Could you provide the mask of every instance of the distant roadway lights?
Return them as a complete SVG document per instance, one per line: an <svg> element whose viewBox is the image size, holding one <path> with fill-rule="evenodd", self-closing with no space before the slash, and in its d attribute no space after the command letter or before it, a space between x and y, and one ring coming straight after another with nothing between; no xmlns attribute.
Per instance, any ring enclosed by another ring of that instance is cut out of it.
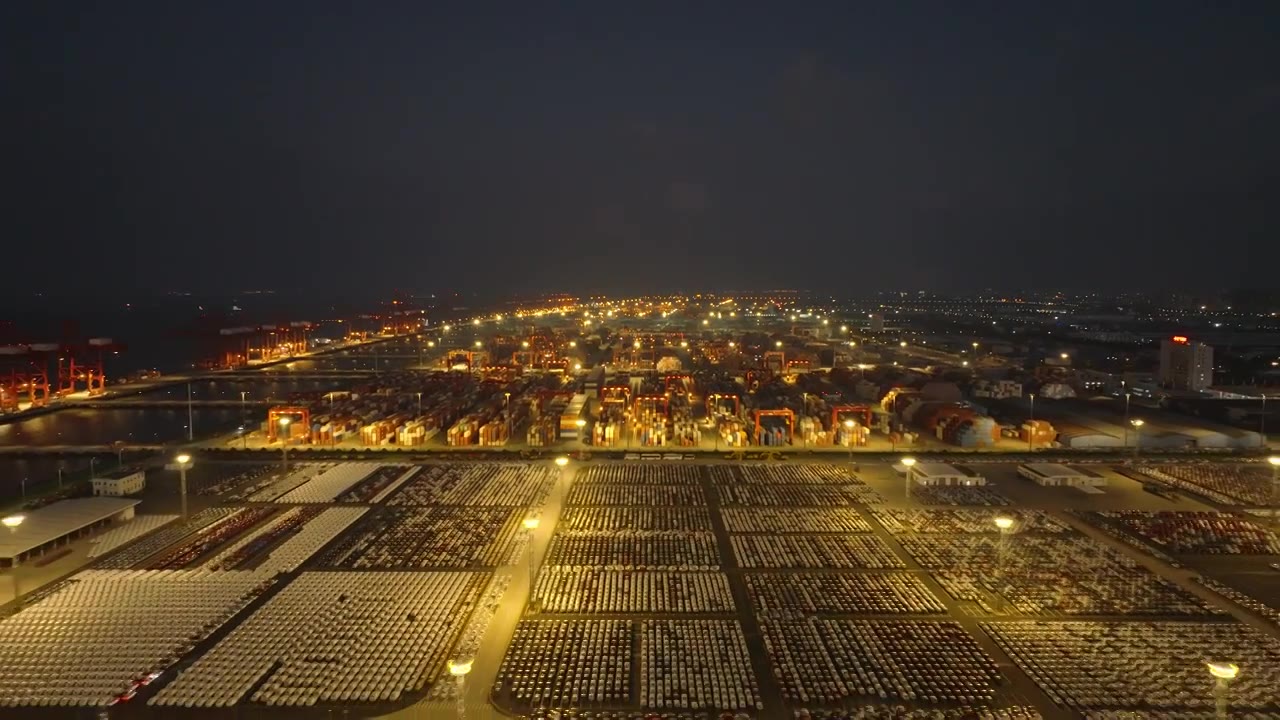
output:
<svg viewBox="0 0 1280 720"><path fill-rule="evenodd" d="M451 325L449 324L445 324L443 325L443 329L446 333L447 332L451 330Z"/></svg>
<svg viewBox="0 0 1280 720"><path fill-rule="evenodd" d="M900 347L905 348L907 347L908 343L905 341L901 341L900 343Z"/></svg>
<svg viewBox="0 0 1280 720"><path fill-rule="evenodd" d="M478 318L473 320L473 326L477 326L477 327L481 325L481 321Z"/></svg>

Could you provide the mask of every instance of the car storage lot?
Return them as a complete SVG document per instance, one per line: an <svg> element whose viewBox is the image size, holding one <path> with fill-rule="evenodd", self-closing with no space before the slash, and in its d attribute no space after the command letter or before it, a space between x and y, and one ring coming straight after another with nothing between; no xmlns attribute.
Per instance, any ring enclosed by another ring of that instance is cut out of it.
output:
<svg viewBox="0 0 1280 720"><path fill-rule="evenodd" d="M922 708L1033 707L1048 715L1124 701L1088 693L1125 669L1127 633L1150 623L1168 640L1168 665L1150 668L1185 684L1188 697L1207 697L1207 673L1183 671L1208 654L1236 653L1250 660L1234 692L1240 703L1252 702L1250 679L1280 672L1275 642L1260 620L1194 580L1198 568L1225 579L1254 576L1269 558L1170 556L1181 568L1160 560L1132 538L1108 533L1088 512L1223 510L1184 495L1173 501L1143 491L1140 483L1102 469L1111 484L1102 496L1036 486L1017 478L1015 465L975 464L1009 505L991 506L969 493L905 493L902 476L883 463L777 462L638 460L576 463L562 475L548 463L427 463L386 494L386 472L373 493L333 475L316 503L229 501L158 542L149 535L104 558L104 564L185 572L263 572L265 587L247 590L242 606L206 637L181 648L178 663L111 710L113 717L208 717L207 705L314 718L345 709L358 716L454 710L444 661L462 654L476 617L498 617L487 637L501 641L493 659L478 658L464 693L519 715L554 706L613 713L740 711L767 718L794 709L888 704ZM1083 640L1098 640L1095 665L1057 666L1048 659ZM77 717L73 708L5 708L6 717ZM536 516L533 599L521 584L529 571L527 518ZM292 541L306 556L279 571L280 549ZM993 521L998 514L1017 520L1003 540ZM1055 560L1050 553L1065 540L1071 552ZM477 614L496 591L498 606ZM334 502L339 497L365 497L367 502ZM1079 672L1100 674L1081 684Z"/></svg>

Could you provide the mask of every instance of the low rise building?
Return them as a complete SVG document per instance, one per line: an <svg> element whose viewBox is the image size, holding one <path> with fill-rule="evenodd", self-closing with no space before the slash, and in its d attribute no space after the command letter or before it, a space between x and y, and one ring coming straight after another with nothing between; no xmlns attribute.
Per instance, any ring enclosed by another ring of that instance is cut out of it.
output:
<svg viewBox="0 0 1280 720"><path fill-rule="evenodd" d="M145 487L145 471L138 469L122 469L92 479L93 496L114 497L122 497L136 494L142 492Z"/></svg>

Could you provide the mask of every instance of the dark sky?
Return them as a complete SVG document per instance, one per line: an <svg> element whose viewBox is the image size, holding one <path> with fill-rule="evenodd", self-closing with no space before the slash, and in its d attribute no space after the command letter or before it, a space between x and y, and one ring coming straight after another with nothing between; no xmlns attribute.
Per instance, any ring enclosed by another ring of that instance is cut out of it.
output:
<svg viewBox="0 0 1280 720"><path fill-rule="evenodd" d="M868 288L1275 286L1280 241L1280 2L1209 2L557 3L547 2L8 2L0 10L0 110L3 114L5 283L17 290L80 288L109 295L127 289L305 287L340 295L346 286L537 290L806 287L838 290Z"/></svg>

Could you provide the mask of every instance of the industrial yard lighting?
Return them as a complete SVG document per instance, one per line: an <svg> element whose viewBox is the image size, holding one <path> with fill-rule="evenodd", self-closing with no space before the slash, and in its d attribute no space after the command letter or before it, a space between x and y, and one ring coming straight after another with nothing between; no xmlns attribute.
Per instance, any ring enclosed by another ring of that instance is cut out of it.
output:
<svg viewBox="0 0 1280 720"><path fill-rule="evenodd" d="M916 460L911 457L903 457L900 462L906 468L905 479L906 483L905 486L906 496L909 498L911 494L911 485L913 478L913 470Z"/></svg>
<svg viewBox="0 0 1280 720"><path fill-rule="evenodd" d="M1125 392L1125 411L1124 434L1124 446L1128 447L1128 430L1130 423L1129 415L1130 411L1130 401L1132 393L1128 392Z"/></svg>
<svg viewBox="0 0 1280 720"><path fill-rule="evenodd" d="M1140 447L1141 427L1145 424L1144 420L1138 418L1130 421L1130 423L1135 429L1134 456L1137 457Z"/></svg>
<svg viewBox="0 0 1280 720"><path fill-rule="evenodd" d="M637 340L633 342L633 347L637 349L641 348L641 341Z"/></svg>
<svg viewBox="0 0 1280 720"><path fill-rule="evenodd" d="M1034 404L1036 396L1034 393L1029 393L1029 400L1030 403L1029 408L1028 433L1028 450L1033 451L1034 427Z"/></svg>
<svg viewBox="0 0 1280 720"><path fill-rule="evenodd" d="M417 413L420 418L422 414L422 392L420 391L416 393L417 397Z"/></svg>
<svg viewBox="0 0 1280 720"><path fill-rule="evenodd" d="M905 341L901 341L900 343L900 347L905 348L907 347L908 343Z"/></svg>
<svg viewBox="0 0 1280 720"><path fill-rule="evenodd" d="M680 346L682 348L687 348L688 346L688 342L686 341L681 341ZM732 343L729 344L732 345Z"/></svg>
<svg viewBox="0 0 1280 720"><path fill-rule="evenodd" d="M1273 524L1277 521L1277 505L1280 504L1280 456L1272 456L1267 459L1273 470L1270 504L1271 506L1271 517Z"/></svg>
<svg viewBox="0 0 1280 720"><path fill-rule="evenodd" d="M855 426L855 422L850 418L843 423L846 430L846 445L848 449L850 464L853 460L853 430Z"/></svg>
<svg viewBox="0 0 1280 720"><path fill-rule="evenodd" d="M451 325L447 324L445 324L444 326L443 324L443 329L446 333L447 332L451 330Z"/></svg>
<svg viewBox="0 0 1280 720"><path fill-rule="evenodd" d="M840 329L842 333L847 333L848 331L848 326L846 325L842 325Z"/></svg>
<svg viewBox="0 0 1280 720"><path fill-rule="evenodd" d="M529 589L530 599L532 599L534 588L534 535L534 531L539 527L539 519L536 517L526 517L522 523L523 527L528 531L529 537L529 563L528 568L529 576Z"/></svg>
<svg viewBox="0 0 1280 720"><path fill-rule="evenodd" d="M565 456L561 456L556 458L554 462L558 467L562 468L566 467L569 462L569 458Z"/></svg>
<svg viewBox="0 0 1280 720"><path fill-rule="evenodd" d="M1216 679L1213 692L1215 701L1216 717L1220 720L1225 720L1228 716L1228 697L1229 685L1239 674L1239 666L1232 663L1209 662L1207 665L1210 675Z"/></svg>
<svg viewBox="0 0 1280 720"><path fill-rule="evenodd" d="M1069 354L1064 352L1060 354L1060 359L1065 360L1069 359Z"/></svg>
<svg viewBox="0 0 1280 720"><path fill-rule="evenodd" d="M967 360L966 361L962 361L962 366L964 367L968 367L969 363Z"/></svg>
<svg viewBox="0 0 1280 720"><path fill-rule="evenodd" d="M1267 397L1265 391L1261 396L1261 402L1260 425L1259 432L1264 447L1268 446L1265 429L1266 425L1266 405Z"/></svg>
<svg viewBox="0 0 1280 720"><path fill-rule="evenodd" d="M287 475L288 471L287 451L288 439L288 427L291 421L290 417L282 417L278 420L281 430L282 464L282 473Z"/></svg>
<svg viewBox="0 0 1280 720"><path fill-rule="evenodd" d="M473 320L473 326L480 326L481 322L478 318Z"/></svg>
<svg viewBox="0 0 1280 720"><path fill-rule="evenodd" d="M993 520L999 531L999 540L997 548L997 567L998 577L1003 579L1005 571L1007 544L1007 536L1014 524L1014 520L1007 516L998 516Z"/></svg>
<svg viewBox="0 0 1280 720"><path fill-rule="evenodd" d="M775 341L775 347L780 348L784 345L783 344L782 341L778 340L780 341Z"/></svg>
<svg viewBox="0 0 1280 720"><path fill-rule="evenodd" d="M180 493L181 515L184 522L188 517L187 485L187 479L186 474L188 469L192 468L192 457L188 454L184 453L178 455L174 458L176 468L179 472L180 482Z"/></svg>
<svg viewBox="0 0 1280 720"><path fill-rule="evenodd" d="M447 665L449 674L455 678L457 703L456 708L456 716L462 719L465 715L466 704L465 699L466 677L472 671L473 662L472 658L459 658L461 659L450 660Z"/></svg>
<svg viewBox="0 0 1280 720"><path fill-rule="evenodd" d="M522 341L521 346L522 344L522 348L526 348L526 350L529 346L529 342L527 341Z"/></svg>
<svg viewBox="0 0 1280 720"><path fill-rule="evenodd" d="M570 341L568 344L570 348L576 348L577 343L575 342L577 341Z"/></svg>
<svg viewBox="0 0 1280 720"><path fill-rule="evenodd" d="M17 528L25 521L26 516L21 514L15 514L0 519L0 523L7 527L11 533L16 533ZM16 554L15 555L11 569L11 579L13 595L15 602L20 594L18 571L18 560Z"/></svg>
<svg viewBox="0 0 1280 720"><path fill-rule="evenodd" d="M436 343L434 342L436 341L428 341L427 344L428 348L434 348Z"/></svg>
<svg viewBox="0 0 1280 720"><path fill-rule="evenodd" d="M482 347L482 341L478 340L477 339L474 343L474 347L478 348Z"/></svg>
<svg viewBox="0 0 1280 720"><path fill-rule="evenodd" d="M702 325L706 326L709 325L709 321L705 319L702 320Z"/></svg>
<svg viewBox="0 0 1280 720"><path fill-rule="evenodd" d="M575 371L580 371L582 368L582 364L580 363L575 363L573 367Z"/></svg>
<svg viewBox="0 0 1280 720"><path fill-rule="evenodd" d="M735 342L733 341L729 341L727 346L731 349L735 347ZM682 343L683 347L684 343Z"/></svg>

